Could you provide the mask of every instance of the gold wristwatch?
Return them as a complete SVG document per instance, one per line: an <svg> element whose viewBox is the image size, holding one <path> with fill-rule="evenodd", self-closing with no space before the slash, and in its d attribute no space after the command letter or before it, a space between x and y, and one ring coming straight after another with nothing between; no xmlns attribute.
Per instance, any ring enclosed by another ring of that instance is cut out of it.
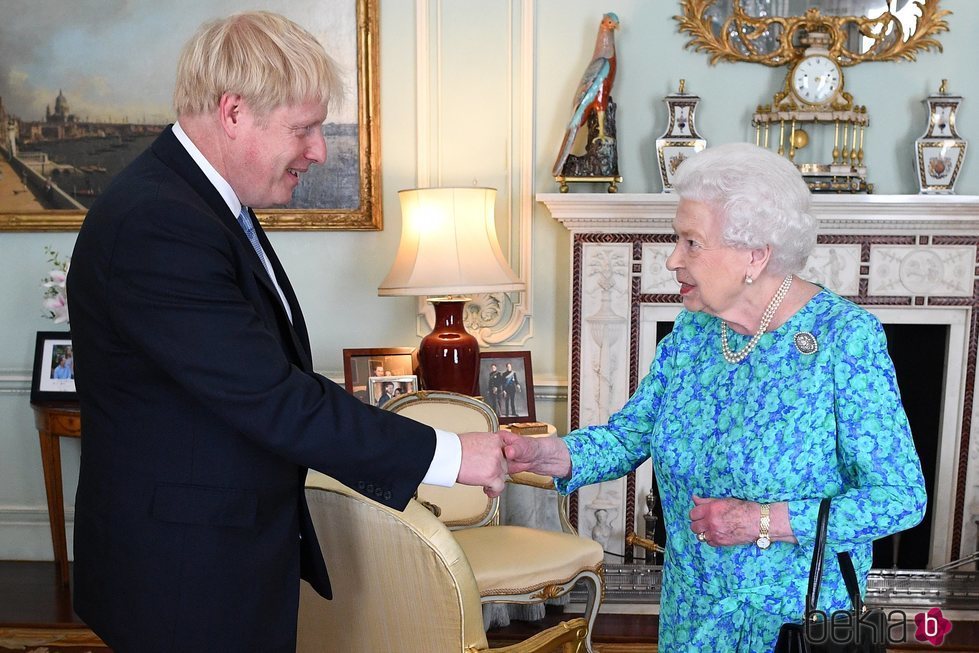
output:
<svg viewBox="0 0 979 653"><path fill-rule="evenodd" d="M770 504L761 504L760 508L761 512L759 530L759 535L755 543L761 549L767 549L771 544L771 540L769 536L770 522Z"/></svg>

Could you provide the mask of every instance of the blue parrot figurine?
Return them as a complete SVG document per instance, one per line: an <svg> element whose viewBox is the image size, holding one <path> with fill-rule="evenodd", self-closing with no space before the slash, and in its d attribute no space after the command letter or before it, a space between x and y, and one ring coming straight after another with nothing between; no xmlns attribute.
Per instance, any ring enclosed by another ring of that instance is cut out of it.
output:
<svg viewBox="0 0 979 653"><path fill-rule="evenodd" d="M600 25L592 58L579 83L574 98L572 116L567 126L559 154L554 164L553 175L559 176L569 156L579 128L585 123L592 114L597 112L599 132L596 140L608 140L604 130L605 111L608 105L616 71L616 60L614 40L614 31L619 25L619 19L615 13L610 12L603 15Z"/></svg>

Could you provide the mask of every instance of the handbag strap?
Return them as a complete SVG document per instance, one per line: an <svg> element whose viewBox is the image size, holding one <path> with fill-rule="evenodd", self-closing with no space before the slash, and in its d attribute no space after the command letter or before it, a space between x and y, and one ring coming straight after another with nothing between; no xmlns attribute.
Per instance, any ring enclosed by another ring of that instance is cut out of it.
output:
<svg viewBox="0 0 979 653"><path fill-rule="evenodd" d="M842 576L856 614L862 613L862 601L856 574L849 552L842 551L837 553L838 562L841 570Z"/></svg>
<svg viewBox="0 0 979 653"><path fill-rule="evenodd" d="M806 598L806 611L809 615L818 607L819 587L822 581L823 563L831 502L831 498L823 498L820 503L817 521L816 535ZM836 554L838 562L845 585L855 613L860 614L863 608L861 596L855 570L849 552L841 551Z"/></svg>
<svg viewBox="0 0 979 653"><path fill-rule="evenodd" d="M826 540L826 535L830 510L831 499L825 497L820 503L817 520L817 524L813 555L810 570L806 600L806 611L807 615L815 611L818 604L819 588L822 578L823 562Z"/></svg>

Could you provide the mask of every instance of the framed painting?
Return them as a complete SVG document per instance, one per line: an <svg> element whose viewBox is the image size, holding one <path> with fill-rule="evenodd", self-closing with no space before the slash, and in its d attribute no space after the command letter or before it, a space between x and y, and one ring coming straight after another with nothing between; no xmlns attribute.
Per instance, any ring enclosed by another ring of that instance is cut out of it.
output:
<svg viewBox="0 0 979 653"><path fill-rule="evenodd" d="M33 404L53 401L76 401L73 351L70 332L37 332L30 399Z"/></svg>
<svg viewBox="0 0 979 653"><path fill-rule="evenodd" d="M500 424L509 424L536 420L531 354L529 351L511 351L507 352L480 352L479 386L480 396L496 411Z"/></svg>
<svg viewBox="0 0 979 653"><path fill-rule="evenodd" d="M0 43L18 44L5 49L0 61L0 163L0 231L77 231L87 210L113 178L175 120L171 99L179 50L203 22L243 10L239 0L205 0L195 3L157 3L144 0L128 3L106 3L101 0L34 0L21 11L7 11L0 26ZM322 126L327 143L327 162L306 172L289 205L257 212L264 227L270 230L382 230L379 143L378 54L378 0L263 0L261 8L283 14L315 34L338 65L344 83L343 94Z"/></svg>
<svg viewBox="0 0 979 653"><path fill-rule="evenodd" d="M393 348L356 348L343 350L344 378L345 389L365 403L377 405L377 399L374 394L376 379L383 377L387 379L412 377L416 378L415 385L412 391L417 390L418 362L416 349L408 347L397 347Z"/></svg>

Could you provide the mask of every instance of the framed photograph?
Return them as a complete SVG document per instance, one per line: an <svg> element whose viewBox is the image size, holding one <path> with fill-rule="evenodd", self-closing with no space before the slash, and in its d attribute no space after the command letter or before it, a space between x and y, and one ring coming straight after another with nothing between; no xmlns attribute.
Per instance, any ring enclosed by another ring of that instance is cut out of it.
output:
<svg viewBox="0 0 979 653"><path fill-rule="evenodd" d="M37 332L30 402L37 403L56 401L77 401L75 386L73 350L70 332Z"/></svg>
<svg viewBox="0 0 979 653"><path fill-rule="evenodd" d="M395 397L414 392L418 390L418 377L414 375L406 375L402 376L373 376L369 378L370 392L370 404L375 406L380 407Z"/></svg>
<svg viewBox="0 0 979 653"><path fill-rule="evenodd" d="M536 420L531 355L529 351L512 351L508 352L480 352L479 390L482 397L496 412L501 424Z"/></svg>
<svg viewBox="0 0 979 653"><path fill-rule="evenodd" d="M343 350L344 380L346 390L356 396L364 403L377 405L370 377L408 377L412 376L416 378L415 390L419 389L417 385L418 367L417 351L410 347L397 347L393 348L356 348Z"/></svg>
<svg viewBox="0 0 979 653"><path fill-rule="evenodd" d="M88 208L121 170L152 143L175 118L171 101L180 49L203 22L242 11L241 0L205 0L195 3L130 3L108 6L99 0L75 0L67 12L63 0L35 0L22 11L5 11L4 26L8 34L31 34L30 47L11 48L0 61L0 125L17 128L0 136L0 186L10 186L0 196L0 231L69 231L78 229ZM342 99L334 104L322 130L327 142L327 162L310 168L286 207L259 211L260 222L269 230L382 230L379 139L378 0L263 0L261 8L282 14L314 33L337 64L344 83ZM137 50L140 56L119 56Z"/></svg>

